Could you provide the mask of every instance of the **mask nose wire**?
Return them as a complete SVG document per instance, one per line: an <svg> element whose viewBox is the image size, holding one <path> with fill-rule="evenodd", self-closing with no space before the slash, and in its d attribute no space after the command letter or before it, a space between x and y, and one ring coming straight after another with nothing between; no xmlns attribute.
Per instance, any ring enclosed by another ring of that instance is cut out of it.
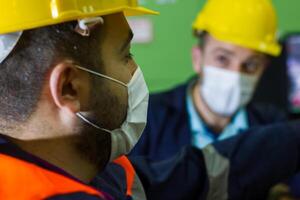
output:
<svg viewBox="0 0 300 200"><path fill-rule="evenodd" d="M127 84L124 83L118 80L105 75L99 73L88 69L77 65L74 65L75 67L79 69L90 73L100 77L105 78L121 85L127 88L128 87Z"/></svg>

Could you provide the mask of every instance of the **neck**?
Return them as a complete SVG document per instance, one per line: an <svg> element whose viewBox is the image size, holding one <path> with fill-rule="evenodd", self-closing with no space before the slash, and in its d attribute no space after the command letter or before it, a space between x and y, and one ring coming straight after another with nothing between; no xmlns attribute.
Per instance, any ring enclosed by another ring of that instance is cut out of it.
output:
<svg viewBox="0 0 300 200"><path fill-rule="evenodd" d="M195 84L192 88L192 92L193 102L195 106L198 113L207 126L213 130L214 132L219 133L223 131L226 126L230 123L231 117L227 117L221 116L217 114L210 110L208 106L203 100L199 92L200 90L200 84Z"/></svg>
<svg viewBox="0 0 300 200"><path fill-rule="evenodd" d="M35 141L13 140L15 144L25 151L34 155L48 162L61 169L80 180L88 184L96 175L99 169L95 166L82 157L80 155L74 147L74 145L69 138L65 139L59 139Z"/></svg>

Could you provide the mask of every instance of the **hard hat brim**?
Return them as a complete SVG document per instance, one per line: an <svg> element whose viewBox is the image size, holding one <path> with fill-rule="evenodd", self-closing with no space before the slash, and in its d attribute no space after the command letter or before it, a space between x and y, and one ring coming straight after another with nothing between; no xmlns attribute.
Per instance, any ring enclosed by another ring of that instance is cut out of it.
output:
<svg viewBox="0 0 300 200"><path fill-rule="evenodd" d="M133 8L127 7L129 8L124 9L124 12L126 16L130 16L145 15L145 14L152 15L158 15L159 13L159 12L149 9L143 7L139 7Z"/></svg>
<svg viewBox="0 0 300 200"><path fill-rule="evenodd" d="M123 6L121 7L120 7L109 9L94 11L89 13L85 13L77 10L70 11L65 13L60 13L55 17L40 19L38 19L34 21L26 21L26 24L19 20L19 23L11 24L9 25L11 26L1 27L0 32L0 34L2 34L20 31L46 26L53 25L70 21L86 18L99 16L103 16L116 13L121 13L123 12L125 16L135 16L148 14L149 15L157 15L160 13L143 7L137 7Z"/></svg>
<svg viewBox="0 0 300 200"><path fill-rule="evenodd" d="M208 28L204 28L200 29L198 27L193 29L195 30L193 31L200 32L205 31L215 38L216 39L223 42L229 43L246 48L275 57L279 56L281 54L282 48L280 44L276 42L266 43L262 42L262 41L242 39L229 34L219 33Z"/></svg>

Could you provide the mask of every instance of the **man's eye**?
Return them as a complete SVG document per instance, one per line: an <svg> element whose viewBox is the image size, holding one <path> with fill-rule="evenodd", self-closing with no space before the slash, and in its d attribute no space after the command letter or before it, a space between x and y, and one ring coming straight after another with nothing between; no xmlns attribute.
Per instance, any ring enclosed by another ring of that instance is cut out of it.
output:
<svg viewBox="0 0 300 200"><path fill-rule="evenodd" d="M226 59L228 58L222 55L220 55L216 57L217 60L220 64L225 66L228 65L229 61L230 60Z"/></svg>
<svg viewBox="0 0 300 200"><path fill-rule="evenodd" d="M131 53L129 53L127 56L128 59L131 59L135 56Z"/></svg>
<svg viewBox="0 0 300 200"><path fill-rule="evenodd" d="M261 63L253 62L249 62L251 63L246 63L244 67L244 71L248 73L255 73L262 65Z"/></svg>
<svg viewBox="0 0 300 200"><path fill-rule="evenodd" d="M132 53L128 53L130 54L126 55L125 59L126 57L126 63L127 63L133 59L134 55Z"/></svg>

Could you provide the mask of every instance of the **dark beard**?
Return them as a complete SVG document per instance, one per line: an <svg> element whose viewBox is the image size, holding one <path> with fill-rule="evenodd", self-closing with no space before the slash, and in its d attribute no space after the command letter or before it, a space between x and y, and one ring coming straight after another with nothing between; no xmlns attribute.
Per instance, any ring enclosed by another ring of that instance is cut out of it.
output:
<svg viewBox="0 0 300 200"><path fill-rule="evenodd" d="M83 158L87 160L92 164L96 166L101 171L109 161L111 149L111 139L110 134L103 131L97 130L97 132L95 131L93 127L86 127L84 132L79 136L76 145L76 147L79 152Z"/></svg>
<svg viewBox="0 0 300 200"><path fill-rule="evenodd" d="M104 81L100 81L99 79L95 79L91 82L94 86L91 96L91 110L96 112L89 116L83 116L92 122L97 125L108 130L113 130L120 127L122 123L125 119L127 112L127 104L122 104L121 100L105 87ZM99 170L102 170L109 161L110 156L111 152L111 140L110 133L97 129L83 121L83 130L77 142L77 148L82 156L94 165L98 166ZM102 82L102 84L98 83Z"/></svg>

